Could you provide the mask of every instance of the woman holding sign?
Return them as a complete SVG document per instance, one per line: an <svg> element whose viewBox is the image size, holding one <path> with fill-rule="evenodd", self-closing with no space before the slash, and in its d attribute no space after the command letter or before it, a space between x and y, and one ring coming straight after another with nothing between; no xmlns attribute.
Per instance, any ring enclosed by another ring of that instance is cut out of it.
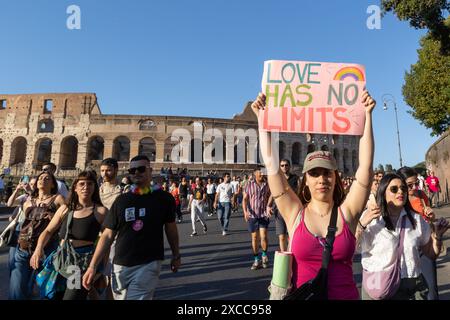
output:
<svg viewBox="0 0 450 320"><path fill-rule="evenodd" d="M355 234L360 214L364 210L370 189L374 148L374 142L372 128L372 112L376 104L368 92L364 91L361 101L365 108L365 123L363 135L360 140L359 155L359 166L356 173L356 179L344 201L343 187L337 169L336 161L329 152L321 151L311 153L306 156L303 169L303 176L298 195L290 187L286 178L279 168L278 161L278 152L272 151L272 133L259 130L259 136L262 156L268 171L268 181L270 189L279 211L286 223L292 242L293 265L292 282L294 288L298 288L316 277L321 269L323 252L331 216L334 207L338 208L336 227L335 239L328 268L327 298L331 300L354 300L359 299L359 294L353 278L352 261L356 245ZM252 108L256 115L266 107L265 100L265 95L261 93L253 103ZM298 226L293 230L294 223Z"/></svg>

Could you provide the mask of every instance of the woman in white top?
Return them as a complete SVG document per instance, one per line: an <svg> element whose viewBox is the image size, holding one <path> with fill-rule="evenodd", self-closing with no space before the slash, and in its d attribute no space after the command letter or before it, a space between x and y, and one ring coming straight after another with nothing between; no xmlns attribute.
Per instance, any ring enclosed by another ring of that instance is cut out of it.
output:
<svg viewBox="0 0 450 320"><path fill-rule="evenodd" d="M376 196L377 206L370 206L360 219L360 226L363 230L361 237L362 259L362 268L369 272L375 272L385 270L392 265L397 254L397 247L403 218L405 221L405 229L402 254L400 263L401 267L401 280L400 289L389 299L396 300L404 300L427 299L427 285L422 275L420 259L420 251L431 259L436 259L442 248L442 237L449 227L449 222L442 218L436 221L434 232L421 216L412 210L408 201L408 191L406 183L403 177L395 173L391 173L384 176L380 183ZM372 299L363 288L362 293L363 301Z"/></svg>

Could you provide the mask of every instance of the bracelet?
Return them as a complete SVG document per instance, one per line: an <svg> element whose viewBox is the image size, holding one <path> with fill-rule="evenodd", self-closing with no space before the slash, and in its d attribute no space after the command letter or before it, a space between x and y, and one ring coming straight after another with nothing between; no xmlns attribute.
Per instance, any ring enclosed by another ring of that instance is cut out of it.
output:
<svg viewBox="0 0 450 320"><path fill-rule="evenodd" d="M363 230L366 230L367 226L363 226L360 220L358 220L358 224L360 225Z"/></svg>
<svg viewBox="0 0 450 320"><path fill-rule="evenodd" d="M277 196L273 196L274 201L275 200L286 194L289 190L289 186L287 187L286 187L284 191L278 195Z"/></svg>

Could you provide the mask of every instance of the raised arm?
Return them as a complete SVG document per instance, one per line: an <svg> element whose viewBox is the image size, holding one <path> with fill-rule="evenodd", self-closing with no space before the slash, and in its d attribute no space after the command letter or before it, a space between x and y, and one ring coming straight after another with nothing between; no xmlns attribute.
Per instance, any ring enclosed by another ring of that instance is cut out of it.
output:
<svg viewBox="0 0 450 320"><path fill-rule="evenodd" d="M259 140L261 152L267 171L268 182L272 196L282 217L285 221L289 230L290 230L294 223L296 216L303 206L296 194L290 187L287 180L279 167L279 158L277 148L272 151L272 134L259 129ZM265 106L265 94L260 93L256 100L252 103L252 109L258 118L260 110L264 110Z"/></svg>
<svg viewBox="0 0 450 320"><path fill-rule="evenodd" d="M355 175L356 179L352 185L345 201L343 205L347 220L356 227L356 224L365 207L370 191L370 185L372 180L373 174L374 140L372 122L372 112L376 104L376 102L367 91L364 91L361 99L365 107L365 123L363 135L360 140L359 149L359 166Z"/></svg>

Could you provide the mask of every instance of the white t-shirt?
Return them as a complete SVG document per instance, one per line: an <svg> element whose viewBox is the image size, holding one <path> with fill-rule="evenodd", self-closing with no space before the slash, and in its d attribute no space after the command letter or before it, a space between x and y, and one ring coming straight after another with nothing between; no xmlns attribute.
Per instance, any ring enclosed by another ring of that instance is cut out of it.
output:
<svg viewBox="0 0 450 320"><path fill-rule="evenodd" d="M232 187L231 183L221 183L217 188L216 194L217 192L219 195L219 202L226 203L232 202L231 201L231 200L233 193Z"/></svg>
<svg viewBox="0 0 450 320"><path fill-rule="evenodd" d="M398 220L395 231L391 231L385 228L385 223L382 217L374 220L369 224L362 234L361 239L361 253L362 257L361 262L363 268L370 272L375 272L384 270L393 263L394 259L397 254L397 248L402 218L407 213L403 209ZM419 249L430 241L431 229L428 223L418 214L413 213L413 217L417 228L413 229L410 220L406 217L404 246L403 253L401 257L401 278L416 278L422 273Z"/></svg>
<svg viewBox="0 0 450 320"><path fill-rule="evenodd" d="M57 179L58 189L58 194L62 195L67 201L67 199L69 194L66 186L62 181L58 180Z"/></svg>
<svg viewBox="0 0 450 320"><path fill-rule="evenodd" d="M214 184L207 184L206 188L207 190L207 194L215 194L216 192L216 185Z"/></svg>
<svg viewBox="0 0 450 320"><path fill-rule="evenodd" d="M232 187L232 191L233 193L237 193L239 184L239 181L233 181L230 183Z"/></svg>

